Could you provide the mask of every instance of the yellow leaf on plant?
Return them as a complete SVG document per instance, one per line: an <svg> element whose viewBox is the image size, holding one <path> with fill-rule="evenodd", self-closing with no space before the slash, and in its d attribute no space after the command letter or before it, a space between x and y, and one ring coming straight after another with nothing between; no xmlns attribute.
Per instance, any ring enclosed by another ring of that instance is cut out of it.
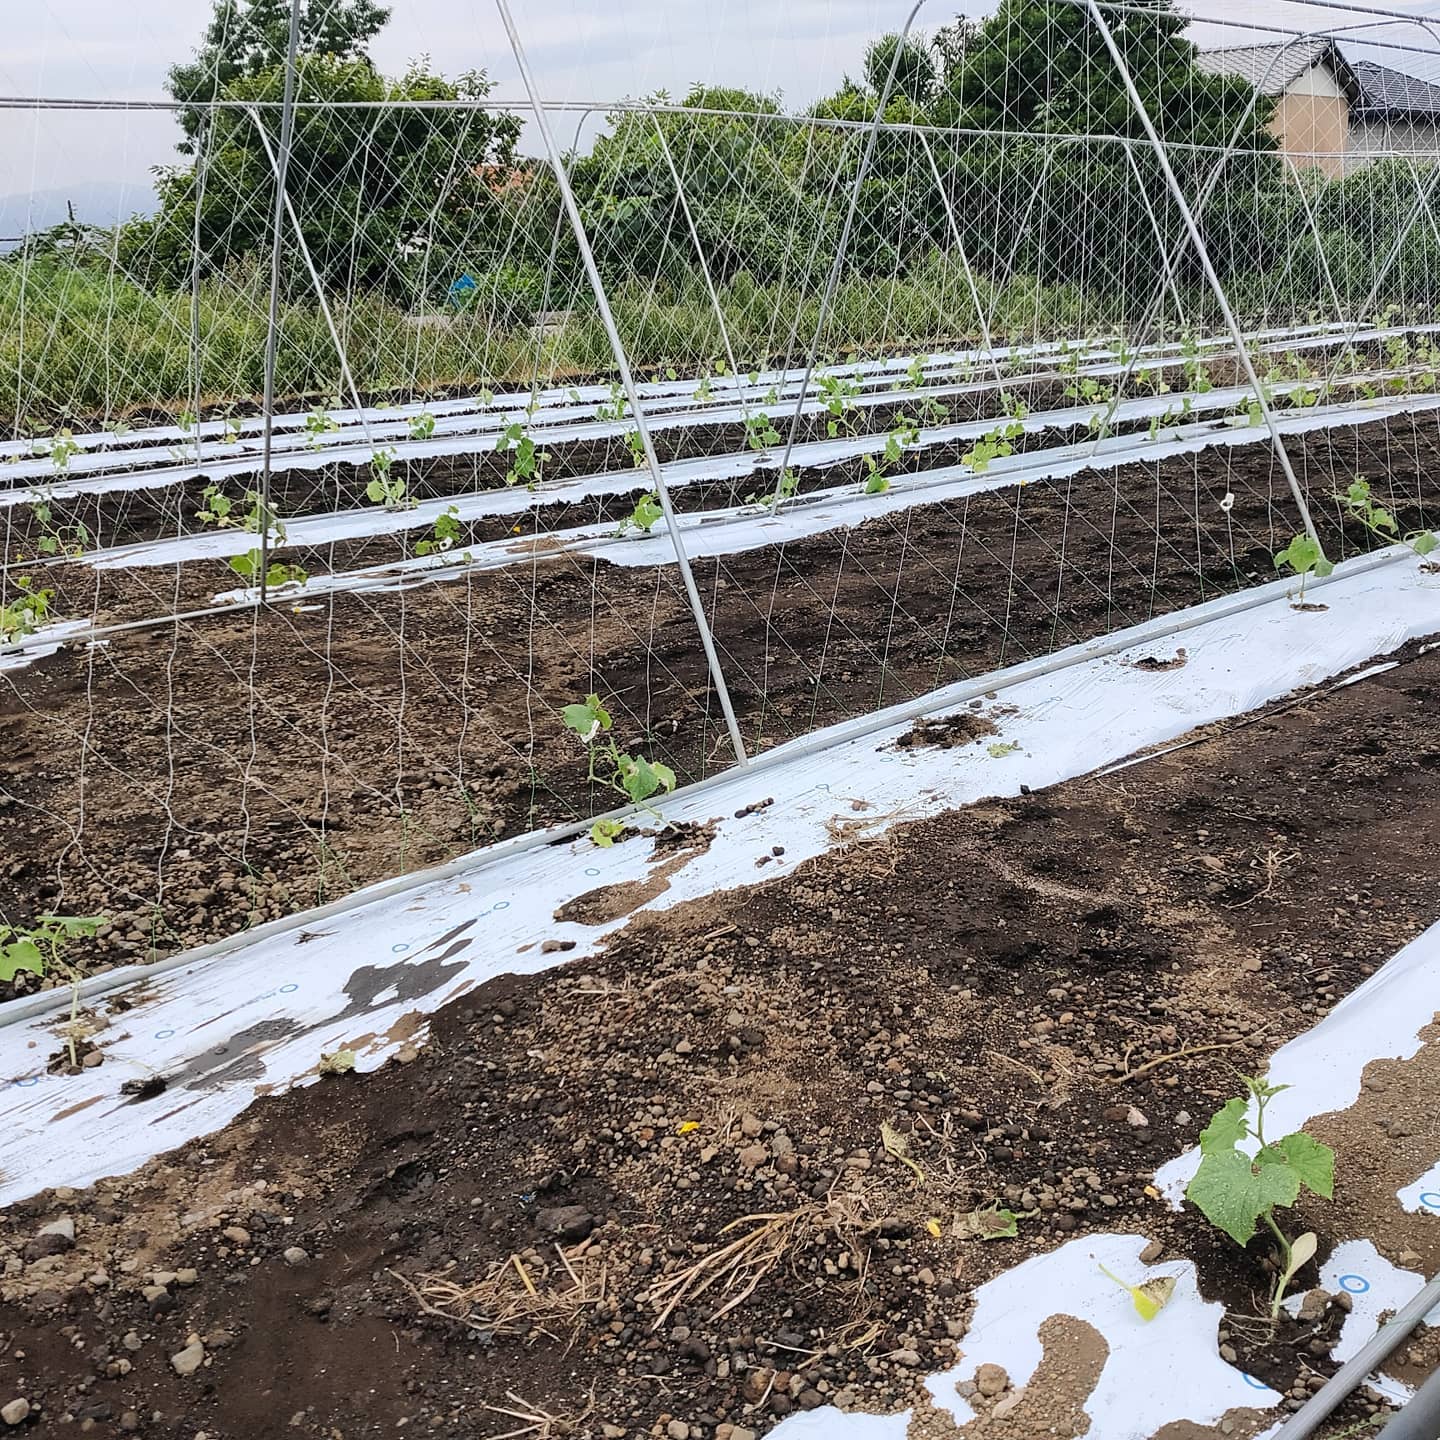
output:
<svg viewBox="0 0 1440 1440"><path fill-rule="evenodd" d="M1099 1268L1104 1275L1129 1293L1137 1313L1147 1322L1153 1320L1169 1301L1177 1284L1173 1277L1157 1277L1133 1287L1100 1263Z"/></svg>

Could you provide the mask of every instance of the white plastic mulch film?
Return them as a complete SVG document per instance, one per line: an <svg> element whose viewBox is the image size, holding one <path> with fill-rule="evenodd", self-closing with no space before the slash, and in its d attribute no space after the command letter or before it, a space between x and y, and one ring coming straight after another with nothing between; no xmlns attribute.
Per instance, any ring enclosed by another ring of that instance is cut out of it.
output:
<svg viewBox="0 0 1440 1440"><path fill-rule="evenodd" d="M666 766L680 789L751 755L889 705L1267 581L1309 514L1332 561L1396 537L1365 523L1383 510L1408 534L1428 523L1440 352L1431 304L1440 258L1430 159L1414 151L1281 154L1270 139L1270 83L1310 41L1286 34L1248 79L1193 53L1178 20L1051 0L1029 30L1006 5L980 26L923 13L905 45L877 47L847 85L814 106L712 84L679 98L597 104L555 92L539 57L537 112L488 9L473 16L508 95L424 61L386 82L300 44L293 105L249 75L176 109L30 104L1 189L36 196L0 263L0 692L27 764L0 778L0 834L36 871L0 918L104 913L103 958L156 959L491 842L594 817L627 798L562 724L561 707L600 696L619 752ZM154 200L121 225L40 222L64 165L114 129L182 145ZM1110 30L1153 113L1138 115L1107 44ZM1064 55L1071 86L1053 94L1035 57ZM1371 486L1368 512L1338 500L1360 476ZM1025 53L1010 69L990 62L1017 39ZM1104 124L1076 97L1106 94Z"/></svg>
<svg viewBox="0 0 1440 1440"><path fill-rule="evenodd" d="M1411 135L1357 126L1341 152L1271 135L1275 94L1325 55L1324 38L1275 30L1258 50L1197 56L1178 14L1126 5L1002 3L983 23L928 14L817 103L709 83L678 99L595 101L521 89L517 56L495 52L507 92L422 59L396 76L303 40L286 105L283 55L172 106L33 101L9 107L23 142L0 150L7 233L0 235L0 715L12 763L0 770L0 850L13 857L0 922L11 945L47 914L91 918L43 977L23 969L0 1038L0 1201L126 1169L230 1120L263 1090L302 1082L337 1048L368 1070L423 1036L426 1015L494 975L550 964L549 938L587 954L614 929L552 919L576 892L656 878L642 846L595 844L588 825L635 798L675 821L717 822L709 849L667 869L652 908L772 876L755 859L783 838L785 867L817 853L856 794L900 819L1061 780L1341 671L1440 628L1440 582L1425 565L1440 475L1440 164ZM1042 1256L981 1290L961 1370L994 1358L1023 1386L1060 1299L1110 1347L1085 1405L1107 1440L1277 1400L1217 1356L1216 1324L1184 1263L1162 1322L1144 1328L1095 1266L1134 1267L1139 1237L1102 1235ZM1428 934L1275 1062L1306 1077L1296 1092L1341 1106L1368 1058L1403 1052L1438 1005ZM130 219L45 211L115 131L151 137L174 162ZM908 717L980 698L1005 676L1004 753L896 749ZM1333 1256L1334 1282L1358 1296L1345 1345L1415 1288L1363 1235ZM140 968L80 990L104 1064L63 1075L70 979L127 962ZM793 1416L777 1435L899 1438L910 1417ZM1396 1195L1404 1210L1440 1213L1439 1158ZM1377 30L1366 53L1404 69L1414 46ZM968 1421L956 1374L932 1381L935 1404ZM1184 632L1184 671L1136 668ZM1291 604L1335 562L1329 608ZM502 43L489 5L449 17ZM562 718L594 694L597 732Z"/></svg>
<svg viewBox="0 0 1440 1440"><path fill-rule="evenodd" d="M662 802L665 819L711 825L712 844L676 865L635 844L598 852L584 840L523 850L503 845L420 885L387 887L184 966L118 976L119 987L83 997L82 1014L105 1020L96 1035L105 1063L72 1076L53 1071L68 1032L69 1002L62 992L0 1029L0 1071L9 1076L6 1130L0 1138L0 1204L53 1184L78 1184L130 1169L167 1148L217 1129L260 1095L315 1079L323 1055L350 1049L362 1071L423 1040L427 1015L498 973L535 970L591 953L630 916L592 925L552 917L581 892L632 885L638 912L770 878L755 862L781 840L788 868L833 845L835 820L855 821L858 796L882 826L994 795L1053 785L1341 672L1434 630L1440 586L1396 552L1348 564L1319 591L1329 611L1297 610L1284 582L1271 582L1255 606L1224 598L1185 613L1183 636L1153 622L1010 674L993 712L1007 753L997 758L986 745L918 750L895 745L911 721L897 716L871 736L826 735L781 753L760 773L733 772L712 788ZM1105 1347L1082 1406L1107 1435L1145 1437L1173 1419L1212 1423L1234 1408L1270 1409L1281 1398L1219 1357L1216 1334L1223 1308L1198 1297L1193 1267L1181 1258L1158 1268L1177 1282L1174 1298L1149 1325L1097 1267L1136 1275L1144 1237L1098 1234L1032 1260L982 1287L956 1369L928 1382L935 1403L963 1422L972 1416L955 1384L994 1362L1022 1389L1041 1360L1047 1324L1066 1316L1098 1331ZM1311 1031L1276 1052L1270 1075L1295 1087L1277 1100L1287 1126L1353 1102L1369 1061L1412 1056L1440 999L1439 928L1424 933ZM1354 1298L1341 1343L1348 1355L1424 1281L1379 1256L1377 1235L1343 1237L1321 1278ZM779 1434L902 1437L909 1416L867 1417L824 1411L785 1422ZM1396 1195L1396 1205L1440 1211L1432 1170ZM1158 1173L1157 1184L1177 1199L1195 1157L1181 1155ZM973 686L935 694L933 715L970 702ZM1185 667L1144 665L1184 643ZM1382 1393L1404 1396L1400 1381L1381 1380Z"/></svg>

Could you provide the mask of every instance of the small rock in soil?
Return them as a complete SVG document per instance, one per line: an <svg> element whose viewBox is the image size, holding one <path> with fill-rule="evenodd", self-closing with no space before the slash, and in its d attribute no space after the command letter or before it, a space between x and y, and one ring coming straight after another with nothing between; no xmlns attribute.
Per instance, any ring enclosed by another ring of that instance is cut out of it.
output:
<svg viewBox="0 0 1440 1440"><path fill-rule="evenodd" d="M291 1246L284 1249L283 1256L284 1262L291 1267L304 1265L310 1258L308 1252L299 1246Z"/></svg>
<svg viewBox="0 0 1440 1440"><path fill-rule="evenodd" d="M193 1375L201 1366L205 1358L205 1350L203 1344L198 1336L192 1335L183 1349L171 1355L170 1360L172 1366L178 1375L185 1377Z"/></svg>
<svg viewBox="0 0 1440 1440"><path fill-rule="evenodd" d="M985 1363L978 1367L975 1378L979 1393L988 1397L999 1395L1006 1389L1009 1383L1009 1378L1005 1368L993 1363Z"/></svg>
<svg viewBox="0 0 1440 1440"><path fill-rule="evenodd" d="M75 1227L73 1217L63 1216L42 1227L25 1247L24 1259L28 1262L64 1253L73 1248L75 1241Z"/></svg>
<svg viewBox="0 0 1440 1440"><path fill-rule="evenodd" d="M587 1238L596 1226L596 1219L583 1205L573 1204L565 1206L543 1209L537 1214L536 1223L541 1230L563 1241L577 1241Z"/></svg>
<svg viewBox="0 0 1440 1440"><path fill-rule="evenodd" d="M0 1419L8 1426L16 1426L24 1422L30 1414L31 1408L28 1399L21 1397L12 1400L0 1408Z"/></svg>

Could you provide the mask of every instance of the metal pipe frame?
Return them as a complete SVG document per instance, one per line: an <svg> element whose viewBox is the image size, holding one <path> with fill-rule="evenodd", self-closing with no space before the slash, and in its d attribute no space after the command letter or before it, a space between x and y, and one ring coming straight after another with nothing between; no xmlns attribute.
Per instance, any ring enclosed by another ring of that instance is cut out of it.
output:
<svg viewBox="0 0 1440 1440"><path fill-rule="evenodd" d="M864 181L874 154L885 113L892 94L902 52L914 21L926 0L915 0L900 31L886 78L867 132L865 146L850 195L849 203L824 291L821 298L814 330L782 454L772 508L777 510L782 502L785 481L814 371L829 309L839 283Z"/></svg>
<svg viewBox="0 0 1440 1440"><path fill-rule="evenodd" d="M750 420L747 388L741 382L741 374L732 345L728 327L701 239L693 217L683 185L659 117L655 116L654 121L657 138L676 188L676 193L695 251L710 302L717 321L731 374L736 377L737 396L747 428Z"/></svg>
<svg viewBox="0 0 1440 1440"><path fill-rule="evenodd" d="M1270 432L1273 451L1284 473L1306 534L1319 545L1319 540L1305 495L1294 470L1273 413L1244 341L1244 337L1212 261L1197 223L1176 177L1167 153L1111 30L1100 9L1099 0L1083 0L1118 71L1134 111L1149 139L1167 186L1178 208L1191 242L1235 345L1239 361L1253 390L1264 421Z"/></svg>
<svg viewBox="0 0 1440 1440"><path fill-rule="evenodd" d="M300 0L291 0L278 157L275 169L276 190L271 233L271 262L266 341L264 355L260 538L259 595L261 605L266 602L270 546L272 462L274 395L283 232L286 209L286 179L293 136L296 60L298 45Z"/></svg>
<svg viewBox="0 0 1440 1440"><path fill-rule="evenodd" d="M1258 83L1254 85L1244 112L1236 123L1228 142L1197 196L1195 207L1197 215L1205 209L1218 185L1226 166L1235 155L1246 154L1256 156L1273 152L1241 151L1238 142L1254 113L1271 75L1292 45L1314 37L1298 34L1283 45L1271 59ZM1138 358L1138 352L1129 358L1119 379L1101 425L1101 436L1110 425L1125 389L1134 373ZM1163 304L1164 284L1163 279L1157 286L1136 333L1137 341L1143 343ZM1315 241L1320 245L1318 230Z"/></svg>
<svg viewBox="0 0 1440 1440"><path fill-rule="evenodd" d="M675 518L673 504L639 398L624 345L617 328L579 209L547 116L539 100L538 91L511 10L509 0L495 1L526 90L531 97L531 105L604 327L613 350L621 384L629 403L701 640L716 695L723 712L736 760L742 767L750 762L705 611Z"/></svg>
<svg viewBox="0 0 1440 1440"><path fill-rule="evenodd" d="M258 135L269 159L294 235L297 247L306 266L317 302L336 352L343 382L359 415L361 428L367 443L374 446L367 409L363 403L348 361L348 356L337 327L323 286L290 196L284 182L279 161L257 113L251 115Z"/></svg>

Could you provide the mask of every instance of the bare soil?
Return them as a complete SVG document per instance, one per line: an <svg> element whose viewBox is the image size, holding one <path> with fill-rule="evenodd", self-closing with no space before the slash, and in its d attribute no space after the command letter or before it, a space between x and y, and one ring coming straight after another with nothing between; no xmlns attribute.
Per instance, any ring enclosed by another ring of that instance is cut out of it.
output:
<svg viewBox="0 0 1440 1440"><path fill-rule="evenodd" d="M1440 913L1437 836L1439 652L1415 644L1390 669L1212 727L1184 749L1013 801L993 801L851 842L764 885L634 920L599 957L534 976L501 978L439 1013L428 1046L365 1078L345 1074L257 1104L227 1130L87 1192L47 1192L0 1218L0 1401L27 1397L36 1432L239 1437L515 1434L736 1440L822 1402L885 1411L913 1405L924 1374L954 1364L975 1287L1026 1257L1100 1229L1152 1236L1152 1256L1195 1261L1203 1293L1229 1307L1222 1338L1240 1367L1285 1391L1292 1409L1328 1375L1344 1297L1314 1296L1301 1323L1264 1324L1264 1245L1245 1251L1157 1198L1150 1180L1278 1045L1314 1022ZM1375 1165L1401 1175L1440 1141L1423 1079L1386 1063L1366 1079L1389 1128L1325 1122L1339 1153L1337 1202L1304 1201L1295 1218L1328 1245L1352 1224ZM1065 1319L1059 1296L1036 1389L975 1432L1006 1437L1080 1430L1104 1341ZM965 1239L965 1217L999 1204L1019 1214L1015 1239ZM1440 1241L1415 1224L1400 1237L1424 1274L1440 1264ZM62 1215L74 1220L73 1244L38 1234ZM949 1433L924 1409L911 1433L924 1440ZM1228 1434L1255 1434L1258 1417L1239 1411ZM1372 1402L1359 1398L1340 1420L1363 1420Z"/></svg>
<svg viewBox="0 0 1440 1440"><path fill-rule="evenodd" d="M623 567L540 551L528 565L392 592L346 593L125 632L0 673L0 850L9 883L0 919L20 924L41 913L103 914L107 923L82 958L88 968L171 953L543 824L582 819L619 798L586 783L584 755L558 721L558 707L597 689L609 700L623 745L671 763L683 783L730 764L732 756L676 567ZM1297 529L1287 487L1267 447L1251 446L922 506L775 548L695 562L695 571L748 745L759 750L800 733L1274 577L1273 555ZM1316 434L1294 448L1328 552L1337 560L1379 542L1323 497L1365 472L1406 530L1435 521L1440 454L1435 417ZM114 615L185 605L230 572L196 565L173 571L88 573L73 566L55 613Z"/></svg>

